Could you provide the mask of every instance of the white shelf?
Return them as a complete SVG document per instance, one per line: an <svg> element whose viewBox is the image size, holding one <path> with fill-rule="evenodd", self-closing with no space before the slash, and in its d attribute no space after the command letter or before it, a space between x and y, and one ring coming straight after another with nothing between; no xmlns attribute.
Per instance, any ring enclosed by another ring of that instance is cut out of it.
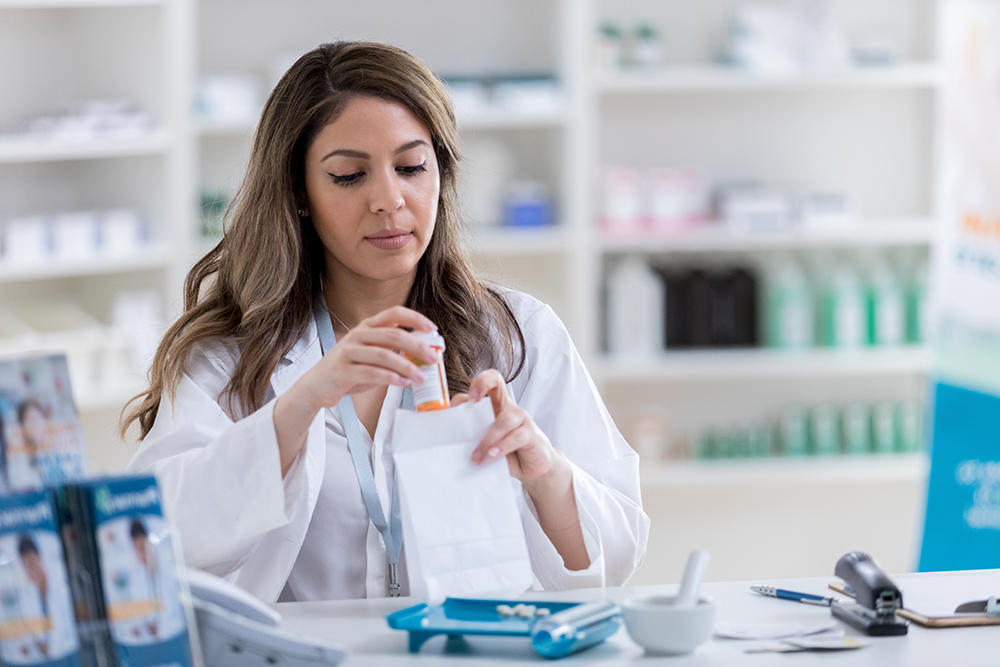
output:
<svg viewBox="0 0 1000 667"><path fill-rule="evenodd" d="M618 359L606 356L591 367L596 380L610 383L709 381L768 378L817 378L922 375L930 372L932 357L929 348L922 346L883 347L871 347L854 350L816 349L796 351L764 348L717 350L670 351L652 358Z"/></svg>
<svg viewBox="0 0 1000 667"><path fill-rule="evenodd" d="M158 6L163 5L164 0L0 0L0 9L59 9L82 8Z"/></svg>
<svg viewBox="0 0 1000 667"><path fill-rule="evenodd" d="M752 250L788 250L851 247L861 248L882 247L926 246L932 242L935 231L933 221L928 219L892 220L864 222L852 228L826 232L795 230L784 232L736 233L719 224L712 224L667 236L648 235L628 238L603 237L601 244L604 251L611 254L641 253L645 254L707 252L736 252Z"/></svg>
<svg viewBox="0 0 1000 667"><path fill-rule="evenodd" d="M199 135L203 137L219 137L242 138L251 138L255 130L256 124L249 122L212 122L200 120L196 124L196 128Z"/></svg>
<svg viewBox="0 0 1000 667"><path fill-rule="evenodd" d="M0 164L77 160L155 155L162 154L168 149L168 136L165 130L156 130L141 138L129 140L96 139L92 141L76 143L64 143L53 141L42 140L26 136L14 135L0 136Z"/></svg>
<svg viewBox="0 0 1000 667"><path fill-rule="evenodd" d="M642 462L640 469L642 486L646 489L665 488L664 489L721 486L729 487L738 486L841 485L855 483L869 483L908 481L918 482L926 478L929 468L928 458L924 453L792 457L773 457L757 459L738 459L695 461Z"/></svg>
<svg viewBox="0 0 1000 667"><path fill-rule="evenodd" d="M566 115L564 111L557 111L522 113L517 113L500 110L490 112L473 114L460 114L456 117L461 130L481 129L485 130L500 129L527 129L560 127L565 123Z"/></svg>
<svg viewBox="0 0 1000 667"><path fill-rule="evenodd" d="M890 89L936 88L940 81L940 71L937 65L930 63L911 63L892 66L851 69L839 72L778 75L762 75L720 66L674 66L651 72L627 71L600 74L595 77L595 84L598 91L605 94L626 94L688 92L716 92L784 90L805 90L829 88L886 88Z"/></svg>
<svg viewBox="0 0 1000 667"><path fill-rule="evenodd" d="M534 228L505 228L471 229L468 235L468 246L474 253L482 255L542 255L559 253L567 251L569 246L567 233L560 225Z"/></svg>
<svg viewBox="0 0 1000 667"><path fill-rule="evenodd" d="M49 264L17 266L0 263L0 282L9 282L95 275L104 275L161 269L170 265L174 258L167 245L157 244L149 246L141 252L127 257L96 257L91 259L72 261L51 260Z"/></svg>

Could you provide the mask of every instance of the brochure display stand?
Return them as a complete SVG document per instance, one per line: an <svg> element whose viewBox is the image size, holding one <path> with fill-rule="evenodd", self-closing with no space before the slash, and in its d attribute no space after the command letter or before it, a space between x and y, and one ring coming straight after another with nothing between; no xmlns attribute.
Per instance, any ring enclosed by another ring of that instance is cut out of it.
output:
<svg viewBox="0 0 1000 667"><path fill-rule="evenodd" d="M1000 410L1000 221L1000 154L995 149L1000 136L995 120L1000 104L1000 92L993 83L1000 70L1000 5L982 0L948 0L942 4L940 43L945 71L941 110L941 231L936 248L934 272L937 359L933 397L932 454L924 535L919 564L920 571L993 568L1000 567Z"/></svg>

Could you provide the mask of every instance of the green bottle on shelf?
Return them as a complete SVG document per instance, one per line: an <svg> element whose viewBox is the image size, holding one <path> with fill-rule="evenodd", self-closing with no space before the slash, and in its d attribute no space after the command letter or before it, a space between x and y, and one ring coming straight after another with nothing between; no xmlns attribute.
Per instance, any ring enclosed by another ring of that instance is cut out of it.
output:
<svg viewBox="0 0 1000 667"><path fill-rule="evenodd" d="M872 448L871 441L871 411L867 404L859 402L848 404L844 409L842 415L842 427L844 438L844 450L850 454L865 454L870 453Z"/></svg>
<svg viewBox="0 0 1000 667"><path fill-rule="evenodd" d="M923 412L920 402L916 400L906 400L899 405L898 425L899 429L899 449L904 452L917 452L923 450Z"/></svg>
<svg viewBox="0 0 1000 667"><path fill-rule="evenodd" d="M866 296L864 286L856 270L847 263L843 262L837 265L824 292L822 312L822 340L825 345L840 348L856 348L867 343L868 333Z"/></svg>
<svg viewBox="0 0 1000 667"><path fill-rule="evenodd" d="M809 421L807 408L799 403L788 406L782 410L779 420L779 428L783 454L791 457L802 456L809 454Z"/></svg>
<svg viewBox="0 0 1000 667"><path fill-rule="evenodd" d="M789 349L796 349L814 346L815 340L815 302L812 288L806 275L799 264L789 257L779 261L772 271L766 276L766 339L770 347Z"/></svg>
<svg viewBox="0 0 1000 667"><path fill-rule="evenodd" d="M906 342L907 334L906 299L905 291L897 276L884 258L880 258L872 268L868 310L868 343L873 345L894 346Z"/></svg>
<svg viewBox="0 0 1000 667"><path fill-rule="evenodd" d="M873 406L872 416L873 448L876 453L890 453L898 450L898 437L897 404L891 401L880 401Z"/></svg>
<svg viewBox="0 0 1000 667"><path fill-rule="evenodd" d="M840 453L839 415L836 407L832 404L824 403L814 406L811 412L810 421L810 430L813 453L819 456L828 456Z"/></svg>
<svg viewBox="0 0 1000 667"><path fill-rule="evenodd" d="M775 441L773 428L768 423L756 423L749 426L747 430L748 452L748 456L754 458L770 457L776 453Z"/></svg>
<svg viewBox="0 0 1000 667"><path fill-rule="evenodd" d="M913 344L922 344L927 340L928 324L927 298L928 286L928 274L929 270L928 263L924 260L918 264L911 275L906 293L906 342Z"/></svg>
<svg viewBox="0 0 1000 667"><path fill-rule="evenodd" d="M694 455L696 459L703 460L715 458L716 452L714 435L710 428L702 431L695 437L694 444Z"/></svg>

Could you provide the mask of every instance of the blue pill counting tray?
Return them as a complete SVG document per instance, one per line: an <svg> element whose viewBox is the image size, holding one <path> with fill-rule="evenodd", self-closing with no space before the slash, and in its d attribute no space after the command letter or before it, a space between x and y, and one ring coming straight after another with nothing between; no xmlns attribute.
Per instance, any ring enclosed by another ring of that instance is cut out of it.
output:
<svg viewBox="0 0 1000 667"><path fill-rule="evenodd" d="M453 637L472 635L531 637L534 649L544 657L557 658L598 643L618 630L621 616L618 606L608 600L586 603L532 601L537 610L548 609L550 614L526 618L518 615L502 615L497 608L504 605L512 608L526 601L447 598L441 605L421 604L392 613L386 618L390 628L409 631L409 650L416 653L430 637L443 634Z"/></svg>

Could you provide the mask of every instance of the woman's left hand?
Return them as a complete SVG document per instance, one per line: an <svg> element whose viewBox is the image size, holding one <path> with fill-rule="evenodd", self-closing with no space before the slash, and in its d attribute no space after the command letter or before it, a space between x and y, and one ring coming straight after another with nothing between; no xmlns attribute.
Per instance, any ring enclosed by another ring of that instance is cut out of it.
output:
<svg viewBox="0 0 1000 667"><path fill-rule="evenodd" d="M469 401L475 402L487 396L491 399L495 420L472 455L473 462L478 463L506 456L510 474L521 482L530 493L532 487L543 484L559 473L569 471L566 461L524 409L520 408L508 394L503 376L496 370L491 369L480 374L471 383L468 394L456 394L451 400L453 406Z"/></svg>
<svg viewBox="0 0 1000 667"><path fill-rule="evenodd" d="M470 385L468 394L456 394L452 399L452 405L479 400L486 396L491 399L495 420L472 455L472 461L477 464L506 455L510 474L520 482L534 504L540 526L562 558L565 566L570 570L577 571L587 569L591 563L582 532L573 486L573 473L567 458L554 446L525 410L519 407L507 393L504 378L497 370L488 370L477 376Z"/></svg>

